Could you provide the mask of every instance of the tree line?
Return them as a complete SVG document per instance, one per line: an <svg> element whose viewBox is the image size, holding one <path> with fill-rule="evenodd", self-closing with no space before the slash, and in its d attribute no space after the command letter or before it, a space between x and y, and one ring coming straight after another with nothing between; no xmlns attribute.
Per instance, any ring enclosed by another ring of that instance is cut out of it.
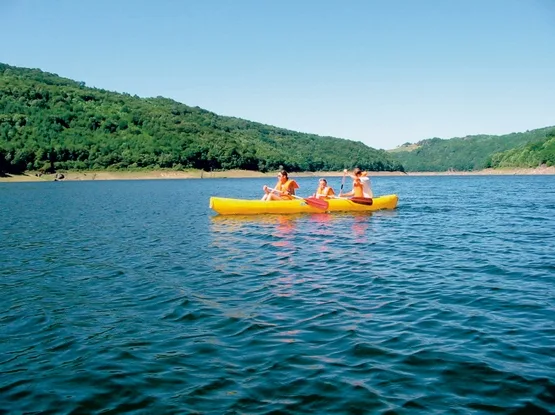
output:
<svg viewBox="0 0 555 415"><path fill-rule="evenodd" d="M445 139L435 138L423 140L415 144L407 143L389 153L402 163L406 171L467 171L501 167L536 167L542 164L555 165L555 155L553 135L555 134L555 127L546 127L519 133L513 133L499 136L489 135L479 135L460 138Z"/></svg>
<svg viewBox="0 0 555 415"><path fill-rule="evenodd" d="M78 82L36 69L19 68L0 63L0 172L19 173L29 170L88 170L145 168L200 169L242 169L262 171L274 170L281 166L290 171L310 171L339 170L356 166L372 171L403 171L403 164L385 151L371 148L360 142L297 132L232 117L221 116L198 107L192 107L163 97L145 98L88 87L82 82Z"/></svg>

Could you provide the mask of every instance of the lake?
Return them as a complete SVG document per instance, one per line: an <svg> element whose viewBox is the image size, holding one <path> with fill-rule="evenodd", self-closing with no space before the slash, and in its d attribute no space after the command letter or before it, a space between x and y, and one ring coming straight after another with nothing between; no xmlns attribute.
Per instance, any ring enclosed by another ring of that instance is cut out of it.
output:
<svg viewBox="0 0 555 415"><path fill-rule="evenodd" d="M0 183L0 413L273 414L544 414L555 413L555 178L551 176L373 177L374 194L399 194L399 209L372 213L221 217L208 210L209 196L258 198L267 179L239 179ZM314 192L318 178L299 178L301 196ZM328 181L338 191L340 179L336 177Z"/></svg>

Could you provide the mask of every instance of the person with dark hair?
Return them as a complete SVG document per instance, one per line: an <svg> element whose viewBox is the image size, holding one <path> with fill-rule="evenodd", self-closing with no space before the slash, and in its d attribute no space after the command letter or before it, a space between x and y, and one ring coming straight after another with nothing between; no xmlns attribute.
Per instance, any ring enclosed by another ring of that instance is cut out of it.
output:
<svg viewBox="0 0 555 415"><path fill-rule="evenodd" d="M330 197L335 195L335 193L332 187L328 186L327 181L325 178L321 178L320 180L319 178L319 185L314 195L312 196L318 199L327 199Z"/></svg>
<svg viewBox="0 0 555 415"><path fill-rule="evenodd" d="M370 179L367 175L367 172L364 172L358 167L353 170L353 173L349 175L353 180L353 187L351 191L340 195L341 196L351 196L361 198L372 198L373 194L370 183ZM348 171L344 169L344 174L348 174Z"/></svg>
<svg viewBox="0 0 555 415"><path fill-rule="evenodd" d="M295 189L300 188L296 181L288 178L288 174L285 170L281 170L278 174L278 181L275 187L272 189L266 185L262 186L265 193L261 200L292 200L294 197L291 195L295 195Z"/></svg>

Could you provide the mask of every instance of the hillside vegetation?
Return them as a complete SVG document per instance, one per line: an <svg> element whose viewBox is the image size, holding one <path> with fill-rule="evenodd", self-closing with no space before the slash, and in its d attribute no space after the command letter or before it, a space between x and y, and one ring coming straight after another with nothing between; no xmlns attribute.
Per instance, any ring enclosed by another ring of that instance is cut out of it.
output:
<svg viewBox="0 0 555 415"><path fill-rule="evenodd" d="M542 165L551 166L555 166L555 131L549 131L545 139L533 142L523 147L515 148L504 152L493 154L491 161L491 167L536 167Z"/></svg>
<svg viewBox="0 0 555 415"><path fill-rule="evenodd" d="M394 171L403 169L401 163L382 150L376 150L358 142L297 132L231 117L220 116L200 108L188 106L166 98L145 98L88 87L82 82L77 82L35 69L27 69L0 64L0 172L21 172L26 170L85 169L171 168L176 169L194 168L207 170L214 169L241 169L265 171L277 169L280 165L291 171L338 170L355 166L374 171Z"/></svg>
<svg viewBox="0 0 555 415"><path fill-rule="evenodd" d="M555 127L548 127L520 133L514 133L500 136L482 135L448 139L433 138L421 141L415 145L408 143L389 153L402 163L406 171L465 171L478 170L491 167L536 167L541 164L553 163L553 142L551 138L555 132Z"/></svg>

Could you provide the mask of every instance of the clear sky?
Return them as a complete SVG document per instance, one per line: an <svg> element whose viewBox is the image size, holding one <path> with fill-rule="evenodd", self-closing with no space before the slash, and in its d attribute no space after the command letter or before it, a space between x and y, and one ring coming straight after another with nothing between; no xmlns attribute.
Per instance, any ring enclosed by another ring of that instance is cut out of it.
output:
<svg viewBox="0 0 555 415"><path fill-rule="evenodd" d="M8 0L0 0L0 62L18 66L38 68L100 88L144 96L163 96L219 113L299 131L358 140L377 148L386 149L432 137L448 138L476 134L502 134L555 125L555 0Z"/></svg>

